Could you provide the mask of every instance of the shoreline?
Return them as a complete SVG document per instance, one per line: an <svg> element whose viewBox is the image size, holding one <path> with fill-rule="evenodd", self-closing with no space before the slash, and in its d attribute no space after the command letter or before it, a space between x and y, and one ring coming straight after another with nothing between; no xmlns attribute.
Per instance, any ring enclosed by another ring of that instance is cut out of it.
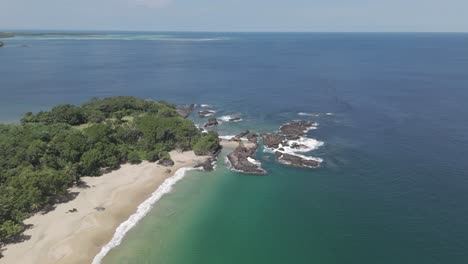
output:
<svg viewBox="0 0 468 264"><path fill-rule="evenodd" d="M145 202L153 197L157 190L170 178L175 176L180 169L187 168L193 168L197 163L204 161L207 157L195 155L192 151L179 153L173 150L170 154L175 163L173 167L166 167L145 161L137 165L124 164L117 170L98 177L82 177L83 182L89 187L82 188L74 187L70 189L70 193L77 193L76 199L56 205L55 209L45 214L39 213L25 220L24 223L33 227L24 232L24 236L31 236L27 240L17 243L5 245L3 253L4 257L0 259L0 263L5 264L21 263L26 264L30 263L39 264L66 263L91 263L104 247L108 245L117 233L117 228L128 220L132 216L139 213L140 206ZM159 195L155 202L169 190ZM78 210L75 212L69 212L74 209ZM150 203L150 207L154 204Z"/></svg>

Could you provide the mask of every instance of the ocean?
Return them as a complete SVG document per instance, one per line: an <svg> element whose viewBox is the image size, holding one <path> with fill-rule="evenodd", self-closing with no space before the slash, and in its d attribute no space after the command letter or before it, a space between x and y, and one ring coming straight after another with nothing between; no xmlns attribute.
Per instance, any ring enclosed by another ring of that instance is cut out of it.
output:
<svg viewBox="0 0 468 264"><path fill-rule="evenodd" d="M391 264L396 263L468 263L468 104L468 34L428 33L257 33L97 32L90 34L50 34L22 32L20 36L3 40L7 45L0 49L0 121L17 123L24 112L44 110L60 103L79 104L93 97L128 95L177 103L211 104L218 111L215 116L239 115L242 122L222 122L217 129L222 135L232 135L247 129L257 132L275 132L282 123L297 119L317 121L319 128L308 132L308 136L325 143L307 155L324 159L320 169L298 169L277 164L269 153L259 150L257 157L269 174L265 176L253 176L234 173L226 169L223 158L230 150L224 149L213 172L190 171L179 181L125 237L120 245L111 250L101 263L163 263L167 264L292 263L300 264L369 263ZM202 125L203 120L192 114L193 121Z"/></svg>

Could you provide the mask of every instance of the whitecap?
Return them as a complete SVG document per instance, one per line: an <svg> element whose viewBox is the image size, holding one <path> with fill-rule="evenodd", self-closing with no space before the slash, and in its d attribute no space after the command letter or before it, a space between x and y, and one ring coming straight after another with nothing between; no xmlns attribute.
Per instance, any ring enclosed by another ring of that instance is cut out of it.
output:
<svg viewBox="0 0 468 264"><path fill-rule="evenodd" d="M251 163L257 166L261 166L261 163L257 160L250 157L247 157L247 160Z"/></svg>
<svg viewBox="0 0 468 264"><path fill-rule="evenodd" d="M290 152L298 152L302 153L309 152L318 148L324 144L324 143L315 139L303 137L301 137L297 140L291 140L287 141L287 142L289 146L283 146L284 149L289 151ZM300 146L297 148L291 148L292 144L296 144Z"/></svg>
<svg viewBox="0 0 468 264"><path fill-rule="evenodd" d="M197 113L203 117L207 117L212 116L217 112L214 110L203 110L204 113L201 114L200 112L202 111L200 111Z"/></svg>
<svg viewBox="0 0 468 264"><path fill-rule="evenodd" d="M230 140L236 136L234 135L225 135L223 136L219 136L220 139L229 140Z"/></svg>
<svg viewBox="0 0 468 264"><path fill-rule="evenodd" d="M297 140L288 140L287 142L288 146L284 146L281 144L279 144L278 148L270 148L264 147L264 152L269 153L274 153L278 152L287 154L299 157L306 160L312 160L322 163L323 159L316 157L307 156L299 153L304 153L312 151L324 145L324 142L319 141L315 139L303 137L301 137ZM290 147L295 143L299 145L298 149Z"/></svg>
<svg viewBox="0 0 468 264"><path fill-rule="evenodd" d="M320 113L316 113L312 112L313 113L302 112L298 112L300 113L296 113L300 116L304 116L317 117L321 115Z"/></svg>
<svg viewBox="0 0 468 264"><path fill-rule="evenodd" d="M223 116L222 116L218 118L220 121L225 122L238 122L242 121L242 119L234 120L231 119L238 117L237 116L227 115Z"/></svg>

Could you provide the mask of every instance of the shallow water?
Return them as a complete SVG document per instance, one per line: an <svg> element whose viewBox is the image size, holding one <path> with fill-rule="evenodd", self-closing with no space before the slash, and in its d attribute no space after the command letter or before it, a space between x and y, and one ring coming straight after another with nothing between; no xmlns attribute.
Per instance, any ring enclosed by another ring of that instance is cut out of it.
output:
<svg viewBox="0 0 468 264"><path fill-rule="evenodd" d="M45 109L59 103L80 103L94 96L131 95L180 103L212 104L218 112L215 116L240 115L244 121L233 123L224 122L218 128L223 135L231 135L247 128L259 132L272 132L288 120L300 118L320 122L319 128L309 132L309 136L326 143L309 154L324 159L324 166L316 170L291 169L274 163L269 154L260 152L258 158L270 173L263 177L240 175L227 171L220 160L216 171L207 173L191 172L130 232L121 245L109 254L104 263L370 263L468 263L468 210L464 203L468 197L468 123L465 119L468 115L468 34L298 34L170 33L138 33L112 32L111 35L127 35L132 41L117 39L79 39L24 36L8 40L6 47L0 49L0 120L16 122L23 112ZM193 119L201 125L204 121L193 114ZM322 114L298 116L300 112ZM217 39L212 41L195 41L191 39ZM153 39L164 34L166 39Z"/></svg>

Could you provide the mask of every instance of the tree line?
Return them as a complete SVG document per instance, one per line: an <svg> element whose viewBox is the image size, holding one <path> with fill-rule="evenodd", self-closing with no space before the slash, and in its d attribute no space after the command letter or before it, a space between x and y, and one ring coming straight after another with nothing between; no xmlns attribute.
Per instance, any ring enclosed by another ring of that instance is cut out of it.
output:
<svg viewBox="0 0 468 264"><path fill-rule="evenodd" d="M116 169L123 163L139 163L143 160L153 161L170 158L168 152L175 149L184 150L192 150L198 155L212 154L220 149L218 136L216 132L203 133L191 121L178 116L174 105L161 101L157 102L130 97L112 97L103 99L95 98L80 106L65 104L56 106L49 111L42 111L35 114L30 112L25 114L20 124L0 124L0 244L10 242L18 238L25 228L22 221L32 214L53 205L66 195L69 187L80 182L81 176L98 176L107 171Z"/></svg>

